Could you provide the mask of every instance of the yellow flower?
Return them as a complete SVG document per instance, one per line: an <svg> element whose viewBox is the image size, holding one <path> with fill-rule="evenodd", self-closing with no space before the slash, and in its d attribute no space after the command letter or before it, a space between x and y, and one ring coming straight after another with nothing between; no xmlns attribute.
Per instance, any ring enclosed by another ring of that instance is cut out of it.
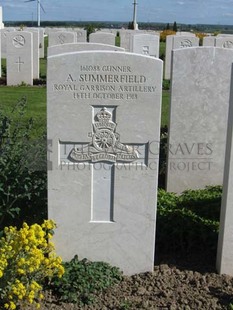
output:
<svg viewBox="0 0 233 310"><path fill-rule="evenodd" d="M22 275L26 273L25 270L24 270L20 268L17 270L19 274L23 274Z"/></svg>
<svg viewBox="0 0 233 310"><path fill-rule="evenodd" d="M10 302L9 309L13 309L12 310L16 309L16 306L14 302Z"/></svg>
<svg viewBox="0 0 233 310"><path fill-rule="evenodd" d="M21 299L26 304L33 304L39 309L40 305L37 300L43 299L42 288L35 280L41 281L47 277L51 277L54 275L62 276L64 273L64 269L62 265L62 260L53 252L54 246L50 241L52 237L51 229L55 228L55 223L49 220L40 225L36 224L28 226L25 222L20 230L12 226L4 228L5 237L0 238L0 278L7 274L9 267L12 271L10 274L11 279L7 279L8 283L8 286L2 288L1 295L8 302L4 304L4 309L14 310L17 306Z"/></svg>

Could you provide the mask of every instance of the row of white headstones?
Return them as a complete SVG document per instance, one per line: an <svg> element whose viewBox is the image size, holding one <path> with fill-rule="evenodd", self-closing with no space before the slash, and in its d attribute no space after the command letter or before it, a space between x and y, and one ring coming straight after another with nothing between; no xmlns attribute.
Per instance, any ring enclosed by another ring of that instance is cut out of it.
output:
<svg viewBox="0 0 233 310"><path fill-rule="evenodd" d="M17 85L23 82L32 86L33 79L39 79L39 58L44 58L44 29L28 28L24 31L17 31L13 28L6 28L1 31L1 46L2 58L7 58L7 85ZM129 37L127 31L123 31L121 37L122 41L122 45L126 45L129 50L128 43L130 43L132 52L158 57L159 53L159 36L157 35L147 34L137 35L133 32L129 32L136 35ZM51 29L48 31L49 35L49 46L51 46L75 43L86 43L86 31L81 29L74 31L59 31L59 29ZM97 43L115 46L115 42L116 34L98 31L100 32L90 34L89 41L91 43ZM125 36L127 36L127 41L123 40ZM91 49L90 45L87 49ZM84 49L85 45L81 47ZM125 50L123 47L121 51Z"/></svg>
<svg viewBox="0 0 233 310"><path fill-rule="evenodd" d="M23 32L17 33L14 28L6 28L1 30L1 58L7 58L7 69L8 73L7 85L16 85L22 82L32 85L34 79L39 79L39 58L44 58L44 36L45 32L49 34L49 46L60 45L72 43L85 43L87 39L86 30L80 29L69 31L59 28L46 28L48 29L27 28L26 32L31 32L31 36ZM159 56L159 34L154 32L145 33L141 31L120 30L121 47L126 51L157 57ZM193 33L182 33L180 34L167 36L166 43L166 58L164 75L165 79L170 79L171 71L171 51L174 49L199 46L199 40ZM100 31L90 34L89 43L97 43L115 46L116 30L110 30L114 33ZM212 46L228 48L233 48L233 40L231 36L219 35L219 37L208 36L203 39L203 46ZM24 66L27 61L28 66Z"/></svg>
<svg viewBox="0 0 233 310"><path fill-rule="evenodd" d="M52 169L49 173L49 215L59 224L55 238L58 251L66 261L76 254L94 260L104 260L123 269L125 273L130 274L153 270L156 206L160 126L162 79L162 60L151 57L116 51L94 51L72 52L65 45L48 56L48 138L52 141L51 154ZM171 99L167 171L167 189L179 193L186 189L203 188L207 185L218 185L223 183L224 162L225 166L224 189L217 263L219 272L233 275L232 252L231 194L228 189L231 185L231 161L232 117L230 96L231 66L233 62L233 50L224 48L208 47L194 47L174 50L172 54L172 64ZM229 127L227 139L227 123ZM226 145L229 150L225 151Z"/></svg>
<svg viewBox="0 0 233 310"><path fill-rule="evenodd" d="M153 270L156 195L157 183L162 71L162 62L155 58L124 53L121 49L108 45L103 45L93 44L82 46L81 52L77 52L78 44L72 43L49 47L48 54L48 136L52 143L53 168L49 173L49 214L58 222L57 247L64 259L70 259L72 255L79 254L90 259L105 260L120 267L128 274ZM233 50L224 48L206 47L194 47L172 50L172 82L167 171L167 190L179 192L189 188L202 188L207 185L217 185L223 182L224 162L228 172L231 168L231 149L225 153L226 145L231 148L231 131L226 138L227 123L232 124L229 108L231 65L233 61ZM226 173L224 184L224 193L219 240L218 261L218 270L222 273L233 274L233 268L230 260L232 238L230 234L231 228L230 204L232 200L228 189L231 184L231 173ZM25 44L27 33L14 32L10 40L19 52ZM122 137L122 141L116 127L118 122ZM23 59L19 59L17 66L22 65Z"/></svg>

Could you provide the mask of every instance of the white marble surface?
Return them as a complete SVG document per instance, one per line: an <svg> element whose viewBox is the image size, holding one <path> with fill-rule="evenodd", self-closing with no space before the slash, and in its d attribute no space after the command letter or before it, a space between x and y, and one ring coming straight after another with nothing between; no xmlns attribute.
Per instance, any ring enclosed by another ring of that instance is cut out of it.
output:
<svg viewBox="0 0 233 310"><path fill-rule="evenodd" d="M52 163L52 169L48 171L48 199L49 217L55 220L58 226L55 235L55 244L57 253L65 260L70 260L74 255L96 261L105 261L120 268L127 274L132 274L148 271L153 271L155 238L156 200L158 170L158 148L160 135L161 94L162 72L162 61L155 58L127 53L111 51L90 51L56 55L48 57L47 93L48 115L48 136L51 146L49 159ZM84 151L87 157L92 154L93 145L98 146L97 114L102 108L106 108L108 116L110 111L112 127L116 126L113 133L105 124L109 145L114 145L112 157L116 155L117 141L127 146L128 150L136 150L139 158L128 163L118 160L111 162L104 160L96 162L86 160L82 163L70 160L70 148L74 144ZM61 160L66 152L66 161ZM107 79L101 82L100 78Z"/></svg>
<svg viewBox="0 0 233 310"><path fill-rule="evenodd" d="M159 36L158 36L151 34L134 34L136 35L132 35L132 52L138 54L146 55L155 57L159 58L159 50L160 40Z"/></svg>
<svg viewBox="0 0 233 310"><path fill-rule="evenodd" d="M124 49L122 48L111 45L102 44L96 43L71 43L69 44L57 45L49 47L48 48L48 56L56 55L57 54L74 52L81 51L101 50L105 50L120 51L124 52Z"/></svg>
<svg viewBox="0 0 233 310"><path fill-rule="evenodd" d="M48 37L49 35L48 45L50 46L71 43L76 43L77 41L77 36L75 32L61 31L50 31Z"/></svg>
<svg viewBox="0 0 233 310"><path fill-rule="evenodd" d="M194 189L203 188L208 185L221 185L223 181L223 171L225 152L226 136L230 86L231 70L231 65L233 61L233 51L229 49L210 47L199 47L195 48L173 50L173 65L171 89L171 98L169 128L169 146L167 170L167 190L173 192L179 193L187 189Z"/></svg>
<svg viewBox="0 0 233 310"><path fill-rule="evenodd" d="M23 82L30 85L33 85L33 37L32 33L28 32L20 31L15 31L7 33L7 85L18 85Z"/></svg>
<svg viewBox="0 0 233 310"><path fill-rule="evenodd" d="M99 43L104 44L111 45L115 46L115 38L116 38L115 34L106 32L96 31L98 32L92 33L89 36L89 42L92 43Z"/></svg>
<svg viewBox="0 0 233 310"><path fill-rule="evenodd" d="M165 64L165 79L170 79L171 77L172 71L171 73L172 60L171 56L172 54L172 50L177 49L183 48L187 48L194 47L199 45L199 40L196 36L192 34L193 35L170 35L166 37L166 45Z"/></svg>
<svg viewBox="0 0 233 310"><path fill-rule="evenodd" d="M223 193L221 208L220 223L218 244L217 259L217 269L220 274L225 274L233 276L233 259L232 261L233 253L233 203L233 190L232 192L233 184L233 133L233 74L232 76L231 91L229 111L228 124L227 136L226 145L226 151L224 172Z"/></svg>

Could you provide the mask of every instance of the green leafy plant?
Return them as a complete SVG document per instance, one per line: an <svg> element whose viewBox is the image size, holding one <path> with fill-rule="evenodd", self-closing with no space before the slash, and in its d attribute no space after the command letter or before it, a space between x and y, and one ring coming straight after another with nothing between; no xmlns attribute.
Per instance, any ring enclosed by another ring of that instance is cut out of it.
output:
<svg viewBox="0 0 233 310"><path fill-rule="evenodd" d="M30 134L33 127L33 119L25 121L24 116L27 101L25 97L22 97L11 112L10 116L5 115L0 111L0 196L0 230L3 230L3 227L9 225L17 225L28 219L30 223L37 218L41 220L46 216L45 212L46 204L46 140L34 141L30 138ZM20 214L24 209L22 216L20 221ZM44 206L39 208L37 206Z"/></svg>
<svg viewBox="0 0 233 310"><path fill-rule="evenodd" d="M164 190L159 190L158 195L157 231L157 239L156 243L157 249L157 253L161 252L170 253L178 253L183 256L188 255L195 252L199 252L207 250L216 252L217 239L219 224L219 213L221 201L221 187L207 187L206 189L193 191L192 190L186 191L179 196L173 193L169 193Z"/></svg>
<svg viewBox="0 0 233 310"><path fill-rule="evenodd" d="M87 259L79 260L77 255L69 262L63 263L64 268L65 272L62 278L54 277L51 282L49 286L53 293L60 297L61 300L67 302L72 302L82 304L88 304L94 301L94 293L98 292L107 288L119 282L122 278L122 274L117 267L113 267L106 263L102 262L91 262Z"/></svg>

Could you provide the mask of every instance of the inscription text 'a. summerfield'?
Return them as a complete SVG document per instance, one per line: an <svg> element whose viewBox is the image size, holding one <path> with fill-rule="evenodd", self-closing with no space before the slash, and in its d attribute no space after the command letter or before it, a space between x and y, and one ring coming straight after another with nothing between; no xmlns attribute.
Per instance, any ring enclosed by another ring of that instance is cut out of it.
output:
<svg viewBox="0 0 233 310"><path fill-rule="evenodd" d="M149 79L144 75L139 75L129 66L80 66L80 72L78 69L76 73L68 73L64 81L53 84L53 92L63 92L72 94L72 99L79 100L91 100L95 99L108 100L137 100L141 94L150 93L155 93L157 89L156 85L151 84Z"/></svg>

